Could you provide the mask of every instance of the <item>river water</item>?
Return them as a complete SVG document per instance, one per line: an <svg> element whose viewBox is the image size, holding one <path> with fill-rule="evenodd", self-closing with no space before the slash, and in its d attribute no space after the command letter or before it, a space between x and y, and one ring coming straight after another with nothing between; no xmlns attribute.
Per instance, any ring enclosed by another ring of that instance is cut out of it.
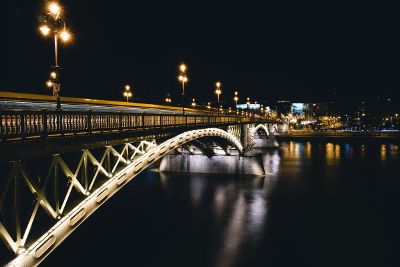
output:
<svg viewBox="0 0 400 267"><path fill-rule="evenodd" d="M279 149L262 151L266 175L261 177L250 176L160 173L150 170L142 173L98 210L43 262L42 266L213 266L221 267L236 266L399 266L400 222L399 210L400 196L400 168L399 143L378 141L368 142L356 140L352 142L282 142Z"/></svg>

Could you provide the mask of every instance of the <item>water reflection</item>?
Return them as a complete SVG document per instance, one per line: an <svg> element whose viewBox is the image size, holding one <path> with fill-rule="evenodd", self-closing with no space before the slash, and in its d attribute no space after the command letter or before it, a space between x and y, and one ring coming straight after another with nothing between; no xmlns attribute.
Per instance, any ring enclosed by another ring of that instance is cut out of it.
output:
<svg viewBox="0 0 400 267"><path fill-rule="evenodd" d="M264 171L266 175L277 175L279 171L281 158L280 157L278 150L274 150L273 152L269 152L263 155L263 161Z"/></svg>
<svg viewBox="0 0 400 267"><path fill-rule="evenodd" d="M386 155L387 152L386 145L382 144L380 150L380 154L382 162L383 161L385 161L387 157L387 153Z"/></svg>
<svg viewBox="0 0 400 267"><path fill-rule="evenodd" d="M350 259L353 265L365 266L372 262L371 266L392 266L388 264L379 264L392 246L381 247L391 240L398 241L393 233L397 230L397 209L399 185L399 147L398 143L358 142L347 143L341 142L282 142L282 149L263 151L262 160L267 175L258 177L252 176L209 174L143 173L127 186L128 195L117 194L106 203L103 211L109 208L109 212L95 212L95 224L89 225L91 220L84 223L90 226L80 233L77 241L64 244L55 251L67 266L72 266L78 257L84 265L107 265L124 266L123 261L139 266L158 266L169 265L177 267L196 266L326 266L328 261L332 261L332 266L341 266ZM92 237L98 237L98 233L106 228L114 230L102 236L104 244L121 243L120 236L126 236L130 246L110 246L80 247L82 237L92 230ZM103 262L109 257L87 257L87 250L91 250L92 255L110 255L110 262ZM61 262L49 257L47 266L56 266ZM128 202L130 212L121 212L115 216L117 209L124 210ZM392 247L397 260L396 246ZM77 257L64 257L73 253ZM118 239L109 239L118 235ZM69 245L71 251L65 251ZM335 164L320 164L327 162Z"/></svg>
<svg viewBox="0 0 400 267"><path fill-rule="evenodd" d="M216 266L222 267L229 266L233 266L233 264L237 259L240 246L246 233L244 228L246 221L246 203L244 197L241 192L234 205L232 215L230 216L228 225L225 232L219 254L217 258Z"/></svg>
<svg viewBox="0 0 400 267"><path fill-rule="evenodd" d="M363 143L360 147L360 154L361 158L364 158L365 156L365 147L366 147Z"/></svg>
<svg viewBox="0 0 400 267"><path fill-rule="evenodd" d="M326 160L328 164L330 163L334 163L335 161L340 160L341 154L341 146L338 144L327 143L325 147L326 151Z"/></svg>
<svg viewBox="0 0 400 267"><path fill-rule="evenodd" d="M192 200L193 206L195 207L199 205L202 197L203 196L207 181L206 179L202 179L202 177L196 177L191 179L190 180L190 193Z"/></svg>
<svg viewBox="0 0 400 267"><path fill-rule="evenodd" d="M311 158L312 148L312 146L310 142L306 142L305 156L308 158Z"/></svg>
<svg viewBox="0 0 400 267"><path fill-rule="evenodd" d="M220 220L222 216L225 207L226 201L226 195L225 188L218 186L214 194L214 210L218 221L219 220Z"/></svg>

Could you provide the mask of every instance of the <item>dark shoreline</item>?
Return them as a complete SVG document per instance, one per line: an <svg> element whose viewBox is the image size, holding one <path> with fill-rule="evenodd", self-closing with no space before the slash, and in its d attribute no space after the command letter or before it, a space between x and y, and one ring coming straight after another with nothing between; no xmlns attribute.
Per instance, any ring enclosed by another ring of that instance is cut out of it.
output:
<svg viewBox="0 0 400 267"><path fill-rule="evenodd" d="M349 141L391 141L400 141L400 133L342 133L322 133L316 132L318 133L303 133L289 134L276 136L277 141L289 141L293 140L300 141L317 141L326 140Z"/></svg>

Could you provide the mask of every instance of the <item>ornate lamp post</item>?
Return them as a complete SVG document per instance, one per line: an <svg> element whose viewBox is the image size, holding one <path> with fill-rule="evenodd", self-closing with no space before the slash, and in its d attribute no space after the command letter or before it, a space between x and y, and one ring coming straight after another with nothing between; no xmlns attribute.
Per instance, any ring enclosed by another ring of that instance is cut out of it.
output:
<svg viewBox="0 0 400 267"><path fill-rule="evenodd" d="M49 87L53 89L53 95L56 99L57 109L61 109L60 91L61 87L59 76L60 71L60 67L58 64L58 42L60 38L64 42L70 41L71 35L69 31L67 30L65 22L62 16L62 9L60 5L56 2L49 2L46 8L45 18L43 24L38 28L43 36L52 36L54 40L54 59L55 63L50 73L50 79L45 83Z"/></svg>
<svg viewBox="0 0 400 267"><path fill-rule="evenodd" d="M189 81L188 80L186 73L186 70L187 68L185 64L181 64L179 68L179 74L178 79L182 84L182 98L183 116L185 113L185 96L184 98L185 92L185 83Z"/></svg>
<svg viewBox="0 0 400 267"><path fill-rule="evenodd" d="M235 102L235 107L237 111L237 103L239 99L238 94L238 93L236 90L234 93L234 98L233 98Z"/></svg>
<svg viewBox="0 0 400 267"><path fill-rule="evenodd" d="M218 106L221 106L219 105L220 101L220 94L222 93L221 86L221 82L217 81L219 82L216 82L215 87L216 85L215 93L217 94L217 98ZM217 114L219 115L220 110L218 107L218 112Z"/></svg>
<svg viewBox="0 0 400 267"><path fill-rule="evenodd" d="M169 94L168 94L165 99L166 104L167 103L171 103L172 101L172 100Z"/></svg>
<svg viewBox="0 0 400 267"><path fill-rule="evenodd" d="M130 86L129 85L125 85L125 90L123 94L125 98L126 96L126 101L128 102L130 97L132 97L132 94L130 90Z"/></svg>

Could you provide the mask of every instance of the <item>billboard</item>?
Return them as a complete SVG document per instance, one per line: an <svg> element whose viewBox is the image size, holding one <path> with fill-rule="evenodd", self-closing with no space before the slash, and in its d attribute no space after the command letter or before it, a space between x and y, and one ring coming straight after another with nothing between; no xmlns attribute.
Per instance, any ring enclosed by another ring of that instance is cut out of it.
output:
<svg viewBox="0 0 400 267"><path fill-rule="evenodd" d="M291 112L294 115L304 115L305 113L305 104L303 103L292 103Z"/></svg>

